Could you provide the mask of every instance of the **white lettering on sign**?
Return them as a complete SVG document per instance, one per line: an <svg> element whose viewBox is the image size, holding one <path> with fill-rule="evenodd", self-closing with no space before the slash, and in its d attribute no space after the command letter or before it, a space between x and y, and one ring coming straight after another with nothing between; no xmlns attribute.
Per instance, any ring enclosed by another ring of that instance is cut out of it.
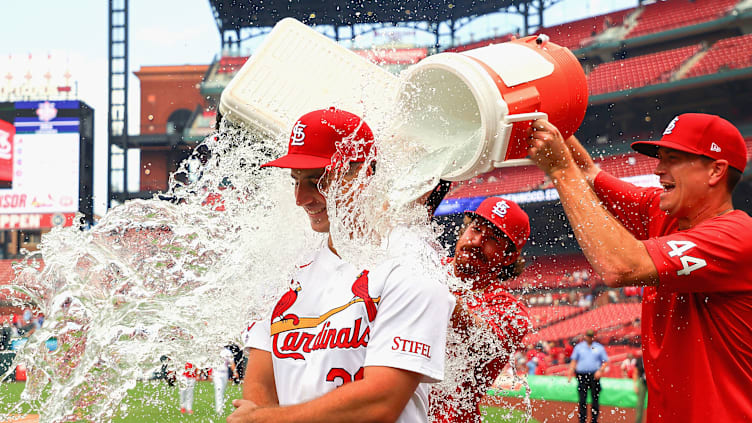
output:
<svg viewBox="0 0 752 423"><path fill-rule="evenodd" d="M41 214L0 214L0 229L35 229L40 228L42 216Z"/></svg>
<svg viewBox="0 0 752 423"><path fill-rule="evenodd" d="M26 207L27 194L6 194L4 195L0 195L0 208L21 208Z"/></svg>

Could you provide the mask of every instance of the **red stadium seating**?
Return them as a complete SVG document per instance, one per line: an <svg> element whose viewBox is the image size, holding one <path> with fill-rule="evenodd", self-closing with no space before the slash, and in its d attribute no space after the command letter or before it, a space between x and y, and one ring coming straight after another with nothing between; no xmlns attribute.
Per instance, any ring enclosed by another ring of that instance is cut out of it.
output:
<svg viewBox="0 0 752 423"><path fill-rule="evenodd" d="M537 188L544 182L544 173L535 166L522 166L520 167L496 169L473 179L455 184L452 190L447 196L447 198L459 198L489 196L510 193L525 191Z"/></svg>
<svg viewBox="0 0 752 423"><path fill-rule="evenodd" d="M634 338L640 335L641 331L640 326L631 323L626 325L601 331L598 334L598 339L603 343L607 343L611 341L616 341L626 339Z"/></svg>
<svg viewBox="0 0 752 423"><path fill-rule="evenodd" d="M604 63L595 67L588 76L589 91L591 96L630 89L669 81L671 77L678 67L701 49L701 45L697 44L679 48L626 59Z"/></svg>
<svg viewBox="0 0 752 423"><path fill-rule="evenodd" d="M467 181L455 183L446 198L459 198L482 197L527 191L538 189L551 188L546 182L545 175L536 166L522 166L518 167L497 169ZM603 169L620 178L641 175L652 174L657 160L634 152L595 160Z"/></svg>
<svg viewBox="0 0 752 423"><path fill-rule="evenodd" d="M585 310L583 307L573 306L543 306L539 307L531 307L527 309L534 328L541 328L562 320L564 320Z"/></svg>
<svg viewBox="0 0 752 423"><path fill-rule="evenodd" d="M621 355L625 355L630 353L635 354L639 349L635 347L630 345L612 345L610 346L605 346L606 353L611 357Z"/></svg>
<svg viewBox="0 0 752 423"><path fill-rule="evenodd" d="M16 260L7 259L3 260L0 260L0 302L8 301L12 299L18 299L26 301L30 298L25 294L17 292L11 293L9 289L4 289L3 285L7 285L15 279L15 272L12 267L14 263L20 262L22 260ZM44 263L40 260L38 260L40 270L44 268Z"/></svg>
<svg viewBox="0 0 752 423"><path fill-rule="evenodd" d="M660 1L647 5L637 20L637 25L629 31L626 38L633 38L645 35L714 20L722 17L731 11L739 0L669 0L667 1Z"/></svg>
<svg viewBox="0 0 752 423"><path fill-rule="evenodd" d="M9 282L13 280L15 275L13 270L12 265L17 260L0 260L0 281L5 282Z"/></svg>
<svg viewBox="0 0 752 423"><path fill-rule="evenodd" d="M562 339L571 339L583 333L586 329L594 329L597 331L622 326L633 322L640 317L641 307L641 303L616 303L612 304L608 304L540 330L527 336L524 341L526 345L533 345L542 340L551 341Z"/></svg>
<svg viewBox="0 0 752 423"><path fill-rule="evenodd" d="M551 41L557 44L573 50L583 47L596 35L603 32L606 28L622 25L625 17L636 9L627 9L607 14L591 17L550 27L543 28L536 32L536 34L542 33L548 35Z"/></svg>
<svg viewBox="0 0 752 423"><path fill-rule="evenodd" d="M536 258L525 270L519 277L507 282L507 288L512 290L516 289L529 288L537 289L546 288L569 288L587 286L592 286L600 284L600 280L596 277L592 268L583 255L577 254L569 255L544 256ZM588 272L588 280L575 280L566 277L578 270Z"/></svg>
<svg viewBox="0 0 752 423"><path fill-rule="evenodd" d="M749 34L725 39L716 42L694 66L689 71L684 78L689 78L712 74L716 73L723 70L740 69L752 66L752 34Z"/></svg>
<svg viewBox="0 0 752 423"><path fill-rule="evenodd" d="M609 156L595 161L602 169L619 178L652 174L657 163L657 159L638 153L628 153L613 156Z"/></svg>
<svg viewBox="0 0 752 423"><path fill-rule="evenodd" d="M537 35L541 33L548 35L553 42L559 45L575 50L584 46L595 36L610 27L622 25L625 17L636 9L627 9L602 15L591 17L554 26L543 28L534 33ZM516 35L509 33L501 36L469 43L464 45L451 47L444 50L444 52L460 52L482 47L493 44L503 43L513 39Z"/></svg>

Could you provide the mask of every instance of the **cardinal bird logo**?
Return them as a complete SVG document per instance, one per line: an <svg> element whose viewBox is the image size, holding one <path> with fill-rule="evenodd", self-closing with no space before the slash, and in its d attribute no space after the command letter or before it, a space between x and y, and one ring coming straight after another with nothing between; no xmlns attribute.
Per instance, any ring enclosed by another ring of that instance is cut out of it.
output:
<svg viewBox="0 0 752 423"><path fill-rule="evenodd" d="M351 288L353 294L357 297L363 299L366 309L369 321L371 322L376 318L377 310L375 303L369 294L368 285L368 270L363 270L358 276Z"/></svg>
<svg viewBox="0 0 752 423"><path fill-rule="evenodd" d="M301 284L293 279L291 282L291 287L289 291L284 294L278 302L273 310L271 320L272 324L279 316L283 319L292 319L296 326L299 322L299 318L293 314L283 315L293 304L296 301L298 293L301 289Z"/></svg>

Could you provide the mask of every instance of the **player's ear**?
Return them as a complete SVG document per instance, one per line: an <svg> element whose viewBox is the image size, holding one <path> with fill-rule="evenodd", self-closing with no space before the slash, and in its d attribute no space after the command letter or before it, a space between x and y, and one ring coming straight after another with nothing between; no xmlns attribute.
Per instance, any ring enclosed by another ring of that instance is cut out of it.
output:
<svg viewBox="0 0 752 423"><path fill-rule="evenodd" d="M709 178L708 183L712 188L726 179L728 175L729 165L727 160L720 159L712 161L710 165L708 171Z"/></svg>

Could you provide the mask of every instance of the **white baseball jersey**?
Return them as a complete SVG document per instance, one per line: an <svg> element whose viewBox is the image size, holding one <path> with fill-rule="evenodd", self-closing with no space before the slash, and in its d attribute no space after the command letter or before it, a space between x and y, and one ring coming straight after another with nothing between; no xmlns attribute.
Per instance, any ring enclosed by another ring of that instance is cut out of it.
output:
<svg viewBox="0 0 752 423"><path fill-rule="evenodd" d="M252 323L247 335L246 347L271 351L277 392L280 405L298 404L319 397L345 383L362 379L365 366L382 366L403 369L424 375L397 422L427 422L429 384L443 379L446 333L449 319L454 306L454 299L445 285L414 272L392 260L371 269L358 269L342 260L325 245L309 259L304 261L291 282L291 286L276 305L269 320Z"/></svg>
<svg viewBox="0 0 752 423"><path fill-rule="evenodd" d="M217 367L212 370L218 374L223 374L226 379L229 374L229 367L232 362L233 364L234 358L232 352L227 348L223 347L220 351L220 361Z"/></svg>

